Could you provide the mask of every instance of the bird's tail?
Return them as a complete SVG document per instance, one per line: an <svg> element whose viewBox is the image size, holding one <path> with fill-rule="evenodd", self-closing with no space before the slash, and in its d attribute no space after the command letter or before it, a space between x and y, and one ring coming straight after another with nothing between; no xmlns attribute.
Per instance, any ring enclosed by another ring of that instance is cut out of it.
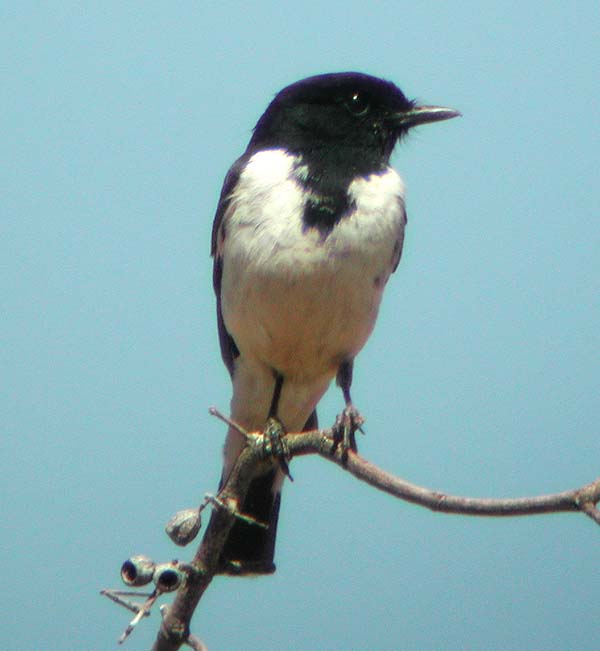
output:
<svg viewBox="0 0 600 651"><path fill-rule="evenodd" d="M267 525L266 528L248 523L239 519L236 520L229 534L221 553L219 573L234 575L271 574L275 571L274 554L283 479L283 472L279 469L274 469L266 474L253 479L241 509L243 514ZM304 432L317 428L317 414L313 412L304 427Z"/></svg>
<svg viewBox="0 0 600 651"><path fill-rule="evenodd" d="M230 532L221 553L220 566L220 573L236 575L255 574L270 574L275 571L274 556L277 527L281 496L281 479L277 476L281 471L275 469L257 478L252 481L241 509L242 513L266 525L266 528L237 519Z"/></svg>

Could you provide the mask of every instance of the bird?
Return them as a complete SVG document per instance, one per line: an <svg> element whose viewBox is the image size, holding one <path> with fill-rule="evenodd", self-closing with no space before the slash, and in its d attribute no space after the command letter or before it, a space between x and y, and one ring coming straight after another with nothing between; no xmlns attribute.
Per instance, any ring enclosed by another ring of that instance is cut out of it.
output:
<svg viewBox="0 0 600 651"><path fill-rule="evenodd" d="M276 94L256 124L246 150L229 169L222 188L212 230L213 283L216 296L217 321L221 354L233 382L230 419L248 431L263 431L271 418L286 432L308 431L317 428L316 406L335 377L342 391L345 405L334 428L344 446L354 448L354 432L364 423L350 396L354 361L373 330L386 283L400 262L407 220L404 182L389 162L395 146L414 126L455 118L461 113L448 107L424 105L408 99L393 82L359 72L338 72L312 76L293 83ZM219 573L237 575L260 575L275 572L274 554L282 486L287 470L284 460L264 474L254 477L240 511L264 526L258 526L240 518L235 521L221 553ZM228 427L220 486L224 485L246 441L235 426Z"/></svg>

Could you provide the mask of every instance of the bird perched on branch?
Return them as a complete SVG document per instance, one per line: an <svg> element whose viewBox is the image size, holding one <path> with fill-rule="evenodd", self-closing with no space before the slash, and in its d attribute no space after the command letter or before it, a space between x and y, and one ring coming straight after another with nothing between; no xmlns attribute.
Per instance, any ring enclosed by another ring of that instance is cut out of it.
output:
<svg viewBox="0 0 600 651"><path fill-rule="evenodd" d="M214 283L221 353L233 381L231 418L249 431L262 431L270 418L286 431L305 431L317 427L316 406L335 376L346 401L335 427L341 446L354 447L354 432L363 422L350 397L353 363L374 328L384 287L400 261L406 223L403 180L388 164L395 145L413 126L457 117L460 113L449 108L420 105L410 100L393 83L360 73L348 72L313 76L288 86L277 94L257 123L245 152L231 167L224 182L213 226ZM254 479L240 511L269 526L265 529L240 520L235 522L222 553L221 572L237 574L261 574L274 572L274 549L284 470L278 467ZM222 483L226 480L245 442L241 434L230 427L225 444Z"/></svg>

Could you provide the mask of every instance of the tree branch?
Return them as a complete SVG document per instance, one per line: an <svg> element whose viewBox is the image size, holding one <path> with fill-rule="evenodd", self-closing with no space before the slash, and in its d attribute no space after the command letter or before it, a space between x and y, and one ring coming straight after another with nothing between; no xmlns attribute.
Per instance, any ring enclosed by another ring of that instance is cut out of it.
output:
<svg viewBox="0 0 600 651"><path fill-rule="evenodd" d="M287 435L286 441L292 455L316 453L325 458L336 463L357 478L386 493L434 511L475 516L507 516L530 515L554 512L583 511L595 520L591 513L587 512L583 505L593 506L600 500L600 478L583 487L557 493L538 496L518 498L476 498L451 495L414 484L393 475L372 464L356 453L349 452L345 455L335 449L330 430Z"/></svg>
<svg viewBox="0 0 600 651"><path fill-rule="evenodd" d="M344 450L334 438L332 429L285 435L283 442L289 457L317 454L335 463L357 478L384 492L409 502L440 512L476 516L511 516L580 511L600 525L600 511L596 506L600 498L600 478L582 487L558 493L530 497L501 499L454 496L413 484L382 470L352 451ZM214 508L202 541L190 565L186 566L188 577L184 585L180 588L172 605L166 610L152 651L176 651L183 644L195 640L190 633L190 622L195 609L217 570L220 552L235 520L233 513L243 502L252 477L278 463L272 457L262 433L248 434L239 429L247 438L248 445L244 448L226 484L219 494L219 499L227 508ZM213 411L215 415L228 420Z"/></svg>

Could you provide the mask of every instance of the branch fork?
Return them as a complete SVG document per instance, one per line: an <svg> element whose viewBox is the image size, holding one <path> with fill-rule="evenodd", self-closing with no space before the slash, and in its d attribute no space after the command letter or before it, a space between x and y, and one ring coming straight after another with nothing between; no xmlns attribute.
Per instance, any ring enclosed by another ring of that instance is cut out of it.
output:
<svg viewBox="0 0 600 651"><path fill-rule="evenodd" d="M161 608L163 618L152 651L177 651L184 643L199 651L206 651L204 644L190 633L190 622L199 601L218 570L220 553L236 517L261 527L265 525L239 512L238 506L243 503L251 481L265 464L281 464L282 457L286 461L296 456L315 454L335 463L358 479L382 491L401 499L437 512L477 516L520 516L546 513L581 512L600 525L600 509L596 506L600 500L600 478L581 487L557 493L530 497L498 499L456 496L413 484L381 469L364 459L355 451L340 444L335 428L284 434L279 437L283 452L274 448L269 432L249 432L213 407L208 411L245 437L247 444L242 450L230 475L217 496L206 495L204 503L197 509L198 513L210 504L214 507L202 540L186 572L186 579L181 585L171 606ZM134 606L136 616L130 625L132 629L147 613L146 604Z"/></svg>

